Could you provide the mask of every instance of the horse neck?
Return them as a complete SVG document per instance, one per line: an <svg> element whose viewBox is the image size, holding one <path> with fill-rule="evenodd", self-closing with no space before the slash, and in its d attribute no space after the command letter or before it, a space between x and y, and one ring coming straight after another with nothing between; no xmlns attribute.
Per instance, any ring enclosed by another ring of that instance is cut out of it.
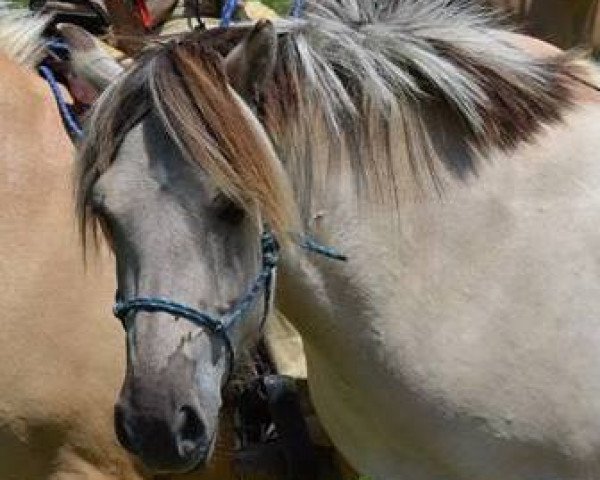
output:
<svg viewBox="0 0 600 480"><path fill-rule="evenodd" d="M316 109L312 114L311 132L303 132L298 124L286 125L275 144L292 182L307 233L324 245L330 246L349 257L346 263L298 250L283 263L278 282L278 306L302 334L305 341L319 343L324 349L340 347L350 338L359 335L360 329L367 328L381 306L391 303L387 296L398 295L393 290L393 281L382 282L382 278L392 279L396 273L402 212L403 207L439 200L439 188L457 189L456 172L445 167L444 159L438 159L435 181L426 174L417 179L408 158L400 158L396 163L395 199L370 199L368 191L359 192L355 167L361 164L361 151L354 150L337 137L332 137L324 124L320 111ZM423 108L423 125L432 140L435 151L445 153L448 165L461 165L457 158L466 158L468 146L462 141L456 126L451 124L436 105ZM368 153L381 156L368 158L372 162L385 162L385 147ZM335 163L328 162L333 151L339 157ZM352 305L352 312L345 312L343 305ZM403 145L398 145L397 151L406 151Z"/></svg>
<svg viewBox="0 0 600 480"><path fill-rule="evenodd" d="M370 283L374 273L381 272L382 266L373 264L385 258L384 252L390 248L392 232L390 221L393 214L385 207L359 204L353 174L348 167L350 159L342 159L339 170L334 174L328 175L318 168L326 162L319 163L318 157L327 155L331 145L324 141L312 143L309 153L315 161L316 167L311 173L313 177L310 194L301 191L309 181L302 172L289 171L303 215L306 233L323 245L331 247L349 257L347 262L333 259L298 248L293 249L282 256L282 264L278 274L276 305L299 331L305 342L317 345L324 349L343 344L347 335L354 337L358 334L359 324L366 325L368 318L356 315L343 325L349 329L338 328L337 321L345 322L344 305L352 305L355 313L373 311L372 300L382 293L383 289L377 291Z"/></svg>

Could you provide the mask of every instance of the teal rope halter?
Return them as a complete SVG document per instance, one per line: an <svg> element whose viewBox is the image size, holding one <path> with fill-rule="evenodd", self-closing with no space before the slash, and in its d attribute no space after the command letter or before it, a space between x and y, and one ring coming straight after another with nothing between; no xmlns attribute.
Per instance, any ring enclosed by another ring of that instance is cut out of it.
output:
<svg viewBox="0 0 600 480"><path fill-rule="evenodd" d="M56 102L60 114L67 131L70 137L73 141L82 140L84 136L83 130L78 120L71 107L65 100L60 88L57 80L50 66L44 60L37 70L41 77L48 83ZM69 57L70 53L68 45L61 41L56 39L47 41L46 47L49 51L62 58Z"/></svg>
<svg viewBox="0 0 600 480"><path fill-rule="evenodd" d="M235 359L235 348L228 332L237 323L243 320L255 304L259 296L264 292L264 308L260 329L261 331L268 316L272 295L273 280L279 257L279 244L270 230L265 229L261 237L262 259L262 266L261 270L246 292L235 304L230 310L219 316L197 310L190 306L160 297L139 297L128 300L122 300L118 291L112 313L125 324L125 320L131 315L139 311L150 312L162 312L187 319L199 326L207 329L211 334L220 336L223 340L228 351L231 372ZM303 235L297 240L300 247L328 258L340 261L346 261L347 257L333 248L322 245L307 235ZM221 23L221 27L228 27L239 0L225 0L223 4ZM292 11L292 16L298 16L304 4L304 0L294 0Z"/></svg>
<svg viewBox="0 0 600 480"><path fill-rule="evenodd" d="M163 297L136 297L128 300L122 299L120 293L117 291L113 313L125 326L125 322L131 315L140 311L147 312L163 312L175 316L184 318L222 338L228 352L230 373L233 367L235 359L235 349L229 333L233 327L247 316L262 293L264 297L263 315L260 326L261 331L268 316L271 303L274 275L279 259L279 245L275 237L269 230L265 229L261 236L262 266L261 270L244 295L237 300L232 308L221 315L215 315ZM300 247L331 259L342 261L346 261L347 257L331 247L324 246L309 237L304 236L299 243Z"/></svg>
<svg viewBox="0 0 600 480"><path fill-rule="evenodd" d="M262 263L261 270L246 292L235 304L231 309L219 316L197 310L192 307L160 297L139 297L123 301L117 291L117 300L113 308L114 315L124 323L131 313L143 312L164 312L176 316L185 318L199 326L205 328L212 334L220 336L223 340L227 349L230 362L230 371L234 364L235 356L235 349L228 332L235 324L244 319L254 305L259 296L264 292L264 303L263 316L260 327L261 331L268 316L272 293L272 287L274 274L279 258L279 245L272 233L267 230L261 235Z"/></svg>

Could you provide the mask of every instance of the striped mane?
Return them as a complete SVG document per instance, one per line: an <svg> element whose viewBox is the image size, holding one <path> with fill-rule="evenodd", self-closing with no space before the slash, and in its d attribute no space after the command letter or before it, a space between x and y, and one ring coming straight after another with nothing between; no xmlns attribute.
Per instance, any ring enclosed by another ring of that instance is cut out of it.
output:
<svg viewBox="0 0 600 480"><path fill-rule="evenodd" d="M354 175L358 200L398 206L408 176L419 185L437 187L437 172L441 166L460 177L476 171L479 158L493 149L507 150L530 138L546 123L558 121L570 103L569 88L578 63L566 54L539 61L510 45L507 34L488 13L463 1L421 0L321 0L308 3L302 18L277 21L278 47L275 70L255 106L256 114L285 167L292 186L275 170L262 140L243 114L233 96L220 60L245 33L245 28L206 31L146 51L133 69L104 95L93 117L93 128L83 149L79 186L79 206L83 222L89 217L88 202L92 184L110 164L124 135L150 110L158 112L171 138L230 194L246 204L258 204L265 219L284 229L298 210L304 222L313 214L329 178L341 169ZM447 151L459 150L461 155L447 155Z"/></svg>

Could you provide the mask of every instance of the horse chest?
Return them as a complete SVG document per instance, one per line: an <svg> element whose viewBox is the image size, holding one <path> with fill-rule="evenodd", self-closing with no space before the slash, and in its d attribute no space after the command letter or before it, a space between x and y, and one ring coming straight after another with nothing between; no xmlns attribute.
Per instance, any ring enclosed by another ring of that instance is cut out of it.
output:
<svg viewBox="0 0 600 480"><path fill-rule="evenodd" d="M471 405L465 405L463 410L449 406L443 392L411 391L399 382L377 383L381 378L378 374L376 365L371 367L370 382L365 382L365 370L358 372L356 377L340 375L338 371L307 345L306 350L311 397L320 419L335 445L356 470L376 480L535 480L548 478L570 480L587 480L599 476L592 465L582 468L578 460L544 438L544 427L550 430L553 426L539 424L534 427L542 430L537 438L519 437L509 414L504 416L499 412L477 415ZM491 398L495 392L491 390L487 393Z"/></svg>

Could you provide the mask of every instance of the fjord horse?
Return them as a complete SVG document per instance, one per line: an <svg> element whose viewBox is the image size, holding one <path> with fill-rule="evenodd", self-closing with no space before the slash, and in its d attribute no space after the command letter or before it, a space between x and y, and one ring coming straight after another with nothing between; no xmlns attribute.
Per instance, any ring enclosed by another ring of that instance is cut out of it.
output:
<svg viewBox="0 0 600 480"><path fill-rule="evenodd" d="M352 465L375 480L526 480L533 479L590 480L600 477L600 175L600 108L595 67L549 47L544 59L514 45L515 38L465 2L397 0L325 0L309 3L303 18L196 34L147 51L132 70L106 91L91 120L91 135L82 149L77 203L83 228L98 221L115 246L119 299L114 309L126 328L127 372L116 410L119 439L130 450L156 471L185 471L205 464L212 453L223 385L239 350L258 336L272 299L303 336L312 399L327 432Z"/></svg>

